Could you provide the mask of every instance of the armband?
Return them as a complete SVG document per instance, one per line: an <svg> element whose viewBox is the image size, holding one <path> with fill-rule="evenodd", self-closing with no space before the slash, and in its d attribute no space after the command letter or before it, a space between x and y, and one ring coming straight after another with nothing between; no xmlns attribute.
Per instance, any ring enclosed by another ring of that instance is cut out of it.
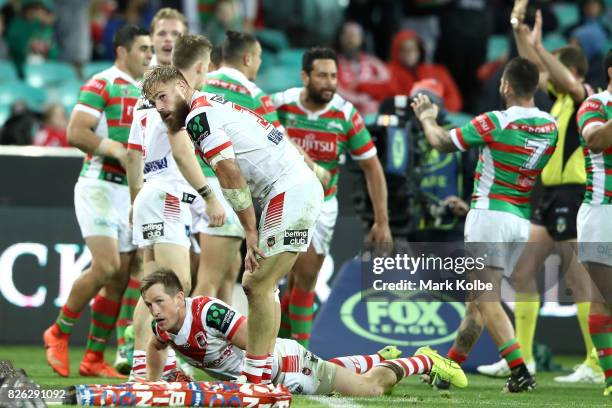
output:
<svg viewBox="0 0 612 408"><path fill-rule="evenodd" d="M233 159L235 158L235 154L233 149L230 145L213 156L210 161L210 165L213 170L215 169L218 162L224 160L229 159Z"/></svg>
<svg viewBox="0 0 612 408"><path fill-rule="evenodd" d="M250 191L247 185L241 188L235 189L226 189L222 188L222 193L225 198L236 212L242 211L252 205L252 199Z"/></svg>

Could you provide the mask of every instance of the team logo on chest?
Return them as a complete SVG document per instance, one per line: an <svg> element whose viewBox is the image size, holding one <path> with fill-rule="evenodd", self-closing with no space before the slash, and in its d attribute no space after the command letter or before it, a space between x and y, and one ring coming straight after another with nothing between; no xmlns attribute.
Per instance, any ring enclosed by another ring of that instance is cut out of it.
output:
<svg viewBox="0 0 612 408"><path fill-rule="evenodd" d="M201 332L196 333L194 337L195 341L196 341L197 345L200 349L206 349L207 345L206 338L206 334L205 336L204 332L200 331Z"/></svg>

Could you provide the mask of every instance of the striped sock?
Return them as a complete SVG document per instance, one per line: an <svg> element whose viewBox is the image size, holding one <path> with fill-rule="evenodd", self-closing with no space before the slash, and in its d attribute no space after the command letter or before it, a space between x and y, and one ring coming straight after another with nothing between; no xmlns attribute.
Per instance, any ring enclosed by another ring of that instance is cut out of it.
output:
<svg viewBox="0 0 612 408"><path fill-rule="evenodd" d="M600 370L599 364L595 354L593 352L594 345L590 333L589 328L589 324L590 302L576 302L577 312L577 317L583 338L586 351L585 363L590 367L596 370Z"/></svg>
<svg viewBox="0 0 612 408"><path fill-rule="evenodd" d="M511 371L517 367L524 364L524 359L523 359L520 345L516 339L512 339L498 348L501 355L506 361Z"/></svg>
<svg viewBox="0 0 612 408"><path fill-rule="evenodd" d="M600 365L604 373L606 387L612 386L612 316L590 314L589 319L589 330L598 355Z"/></svg>
<svg viewBox="0 0 612 408"><path fill-rule="evenodd" d="M281 338L291 338L291 323L289 319L289 302L290 300L289 291L286 290L282 297L281 302L281 319L279 332L278 337Z"/></svg>
<svg viewBox="0 0 612 408"><path fill-rule="evenodd" d="M327 361L332 363L343 367L357 374L362 374L370 370L374 366L385 360L378 354L374 354L372 355L360 355L340 357L333 358Z"/></svg>
<svg viewBox="0 0 612 408"><path fill-rule="evenodd" d="M540 303L539 294L535 293L517 293L514 312L514 316L516 331L516 339L521 346L524 356L524 360L530 362L534 360L533 353L533 342L537 324L537 320L540 307Z"/></svg>
<svg viewBox="0 0 612 408"><path fill-rule="evenodd" d="M452 345L447 354L447 357L452 360L456 362L460 365L467 359L467 355L461 352L457 351Z"/></svg>
<svg viewBox="0 0 612 408"><path fill-rule="evenodd" d="M116 322L120 307L120 302L113 301L98 294L94 299L91 309L91 321L86 348L86 353L92 353L97 355L102 358L107 343Z"/></svg>
<svg viewBox="0 0 612 408"><path fill-rule="evenodd" d="M79 318L81 313L70 310L66 304L61 309L58 317L55 323L56 332L61 334L70 335L72 331L74 326Z"/></svg>
<svg viewBox="0 0 612 408"><path fill-rule="evenodd" d="M130 380L146 380L146 351L142 350L134 350L132 364L132 370L130 376ZM176 369L176 357L175 353L173 349L169 348L168 350L168 354L162 375L164 375L175 369Z"/></svg>
<svg viewBox="0 0 612 408"><path fill-rule="evenodd" d="M433 365L433 361L428 357L424 355L415 355L417 356L388 360L387 360L376 365L381 366L391 369L396 374L398 383L403 378L411 375L415 375L429 373Z"/></svg>
<svg viewBox="0 0 612 408"><path fill-rule="evenodd" d="M261 383L264 384L270 384L272 381L272 369L273 365L274 355L273 353L269 353L267 357L265 365L262 372Z"/></svg>
<svg viewBox="0 0 612 408"><path fill-rule="evenodd" d="M244 361L244 365L241 374L242 375L246 376L248 383L259 384L262 380L263 370L266 364L267 359L268 355L259 356L255 356L247 353Z"/></svg>
<svg viewBox="0 0 612 408"><path fill-rule="evenodd" d="M140 296L140 280L131 277L122 298L118 319L116 324L117 332L117 343L120 347L125 344L125 331L128 326L131 325L135 307Z"/></svg>
<svg viewBox="0 0 612 408"><path fill-rule="evenodd" d="M303 346L303 347L308 348L311 329L312 329L313 308L314 300L314 291L311 292L295 287L291 291L289 307L289 316L291 327L291 337Z"/></svg>

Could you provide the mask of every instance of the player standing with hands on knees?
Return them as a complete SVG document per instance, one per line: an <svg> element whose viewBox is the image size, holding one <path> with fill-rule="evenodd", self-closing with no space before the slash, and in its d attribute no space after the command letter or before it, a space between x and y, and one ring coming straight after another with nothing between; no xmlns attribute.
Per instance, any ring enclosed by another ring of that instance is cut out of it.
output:
<svg viewBox="0 0 612 408"><path fill-rule="evenodd" d="M153 103L167 125L170 137L182 138L187 143L193 143L216 173L225 197L235 210L245 230L247 245L243 283L249 304L248 340L244 370L240 380L256 383L270 380L273 357L272 353L280 322L280 307L275 301L277 281L289 272L299 253L307 250L312 237L312 231L323 202L323 190L314 173L307 167L298 151L284 138L283 133L257 114L228 101L218 95L198 92L186 78L205 78L210 60L211 43L202 36L185 35L178 40L173 53L173 67L156 67L146 75L143 87L144 96ZM252 197L258 199L263 209L260 225L257 229ZM195 155L192 148L184 154Z"/></svg>
<svg viewBox="0 0 612 408"><path fill-rule="evenodd" d="M504 269L516 259L518 246L512 244L527 241L529 237L530 196L537 177L553 153L557 139L557 126L553 117L535 107L533 97L538 85L539 73L536 64L518 56L506 64L500 84L500 93L507 110L488 112L480 115L464 126L449 131L435 123L439 108L423 94L416 95L411 105L429 143L437 150L447 152L475 147L480 149L479 161L475 172L474 191L470 210L467 216L464 233L466 243L488 243L497 252L487 258L486 268L479 273L479 277L493 283L496 290L500 289ZM467 302L466 313L448 357L462 364L486 325L501 355L508 363L511 373L504 390L508 392L521 392L535 389L536 382L527 369L510 320L503 308L498 294L491 293Z"/></svg>

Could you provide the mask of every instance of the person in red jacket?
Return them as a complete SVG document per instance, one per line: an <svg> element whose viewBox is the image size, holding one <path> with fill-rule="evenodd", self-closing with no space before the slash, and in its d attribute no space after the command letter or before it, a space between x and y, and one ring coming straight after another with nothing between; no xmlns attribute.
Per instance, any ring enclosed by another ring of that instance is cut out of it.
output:
<svg viewBox="0 0 612 408"><path fill-rule="evenodd" d="M425 79L435 79L442 85L443 91L443 98L445 106L450 112L458 112L461 110L463 103L462 97L455 82L446 68L442 65L429 63L424 60L424 47L421 39L416 32L409 30L402 30L395 35L392 43L391 56L391 60L387 65L392 76L393 80L393 94L408 95L415 82Z"/></svg>

